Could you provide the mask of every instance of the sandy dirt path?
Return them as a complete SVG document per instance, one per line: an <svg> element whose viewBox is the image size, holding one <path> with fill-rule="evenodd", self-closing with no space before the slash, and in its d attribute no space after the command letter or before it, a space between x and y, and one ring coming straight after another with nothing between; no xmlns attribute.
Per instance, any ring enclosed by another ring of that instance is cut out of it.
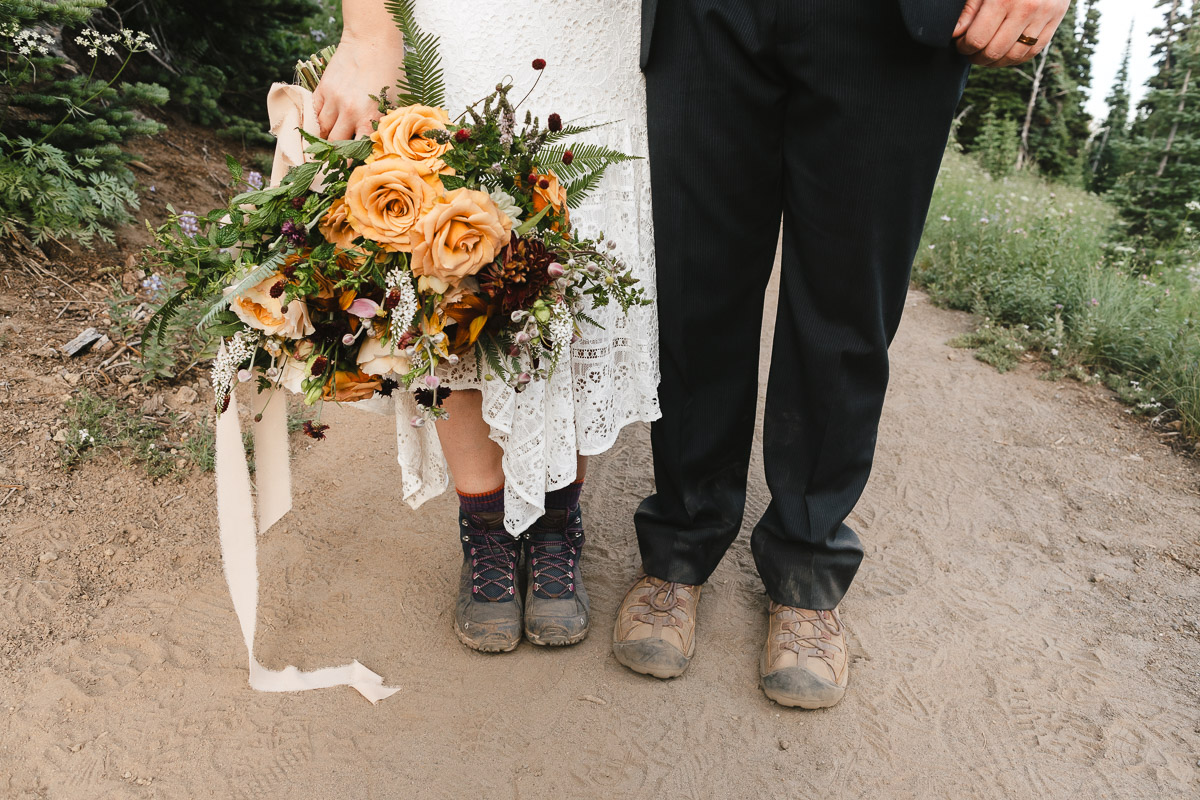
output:
<svg viewBox="0 0 1200 800"><path fill-rule="evenodd" d="M755 676L766 603L743 535L703 594L697 658L687 676L665 684L627 672L609 655L610 620L638 565L630 515L651 486L647 428L633 428L595 465L585 496L590 539L585 570L593 600L594 635L573 650L546 651L524 644L513 654L491 658L466 651L451 632L452 597L460 559L450 496L386 523L395 473L388 420L334 409L329 442L296 445L297 510L263 539L259 656L268 665L327 666L356 657L404 690L374 709L349 688L278 697L248 690L242 645L217 559L210 479L143 487L112 464L84 467L71 511L48 520L12 517L0 587L9 666L0 677L0 796L7 798L585 798L1180 798L1200 796L1200 472L1095 389L1040 380L1032 370L1002 376L945 343L969 324L914 292L895 348L892 390L882 426L876 472L853 518L867 546L867 560L843 608L852 634L852 689L840 707L822 712L785 711L762 697ZM767 505L758 461L747 521Z"/></svg>

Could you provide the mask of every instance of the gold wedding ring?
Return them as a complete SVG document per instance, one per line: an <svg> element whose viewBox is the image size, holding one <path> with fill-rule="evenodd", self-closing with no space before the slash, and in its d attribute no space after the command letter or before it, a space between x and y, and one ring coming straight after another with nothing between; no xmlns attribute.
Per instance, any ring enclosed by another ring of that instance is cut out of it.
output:
<svg viewBox="0 0 1200 800"><path fill-rule="evenodd" d="M1038 41L1038 37L1032 37L1025 34L1021 34L1017 39L1018 42L1024 45L1031 46L1036 45Z"/></svg>

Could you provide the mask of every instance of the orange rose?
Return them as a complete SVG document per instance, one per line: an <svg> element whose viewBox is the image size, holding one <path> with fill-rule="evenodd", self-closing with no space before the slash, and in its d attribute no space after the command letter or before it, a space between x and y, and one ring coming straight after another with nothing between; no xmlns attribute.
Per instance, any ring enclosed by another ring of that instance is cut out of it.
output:
<svg viewBox="0 0 1200 800"><path fill-rule="evenodd" d="M257 285L245 291L239 296L231 298L230 307L245 324L268 335L292 339L301 339L315 333L305 302L299 299L288 301L284 311L284 297L282 291L277 297L272 292L281 283L286 284L286 278L278 271ZM226 293L231 292L233 287L227 287Z"/></svg>
<svg viewBox="0 0 1200 800"><path fill-rule="evenodd" d="M382 388L382 379L377 376L371 376L361 372L337 371L333 380L325 385L322 396L324 401L349 402L355 402L371 398L374 394Z"/></svg>
<svg viewBox="0 0 1200 800"><path fill-rule="evenodd" d="M353 242L359 235L352 227L349 220L349 207L343 198L338 198L332 205L318 225L319 230L326 240L332 243L339 249L353 249Z"/></svg>
<svg viewBox="0 0 1200 800"><path fill-rule="evenodd" d="M549 205L554 215L562 216L565 224L569 225L570 213L567 203L567 192L553 171L548 171L545 175L541 175L532 187L534 212L539 213ZM543 181L547 183L546 188L541 185Z"/></svg>
<svg viewBox="0 0 1200 800"><path fill-rule="evenodd" d="M433 291L444 294L464 278L475 274L494 261L511 239L512 220L501 212L489 195L483 192L461 188L441 197L420 221L414 234L415 242L412 252L412 271Z"/></svg>
<svg viewBox="0 0 1200 800"><path fill-rule="evenodd" d="M355 232L391 251L411 252L413 244L412 232L417 222L431 207L440 192L422 177L410 160L396 155L387 155L354 169L348 181L345 198L349 213L349 223Z"/></svg>
<svg viewBox="0 0 1200 800"><path fill-rule="evenodd" d="M378 158L388 155L399 155L413 161L422 175L439 174L453 174L453 170L447 166L441 158L451 147L450 142L442 143L424 136L426 132L436 130L444 131L449 120L448 113L443 109L417 105L394 109L381 119L377 129L370 137L374 144L372 158Z"/></svg>

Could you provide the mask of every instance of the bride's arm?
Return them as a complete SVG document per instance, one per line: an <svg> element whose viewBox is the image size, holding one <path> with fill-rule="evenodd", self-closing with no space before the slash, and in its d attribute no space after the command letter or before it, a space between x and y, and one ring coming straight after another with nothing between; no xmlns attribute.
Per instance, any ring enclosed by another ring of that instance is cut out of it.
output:
<svg viewBox="0 0 1200 800"><path fill-rule="evenodd" d="M381 0L343 0L343 33L336 53L329 65L314 96L314 101L322 136L329 139L342 140L370 134L372 121L379 116L376 104L370 99L370 95L378 95L382 87L394 87L403 61L402 38L393 20L384 8Z"/></svg>

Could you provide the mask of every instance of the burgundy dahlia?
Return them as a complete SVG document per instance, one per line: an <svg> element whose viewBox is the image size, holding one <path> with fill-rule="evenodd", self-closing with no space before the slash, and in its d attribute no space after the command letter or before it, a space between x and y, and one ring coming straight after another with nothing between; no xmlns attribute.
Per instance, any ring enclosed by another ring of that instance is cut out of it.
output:
<svg viewBox="0 0 1200 800"><path fill-rule="evenodd" d="M280 281L271 286L269 293L270 297L277 299L283 295L285 288L285 281Z"/></svg>
<svg viewBox="0 0 1200 800"><path fill-rule="evenodd" d="M471 133L468 129L462 128L457 131L454 137L457 143L461 144L464 143L470 139Z"/></svg>
<svg viewBox="0 0 1200 800"><path fill-rule="evenodd" d="M318 377L324 374L328 368L329 362L328 357L321 355L314 360L310 369L310 374L314 377Z"/></svg>
<svg viewBox="0 0 1200 800"><path fill-rule="evenodd" d="M552 113L548 118L548 127L551 132L560 132L563 128L561 116L557 113Z"/></svg>
<svg viewBox="0 0 1200 800"><path fill-rule="evenodd" d="M546 59L538 58L532 62L532 66L534 70L540 71L545 69L547 65Z"/></svg>

